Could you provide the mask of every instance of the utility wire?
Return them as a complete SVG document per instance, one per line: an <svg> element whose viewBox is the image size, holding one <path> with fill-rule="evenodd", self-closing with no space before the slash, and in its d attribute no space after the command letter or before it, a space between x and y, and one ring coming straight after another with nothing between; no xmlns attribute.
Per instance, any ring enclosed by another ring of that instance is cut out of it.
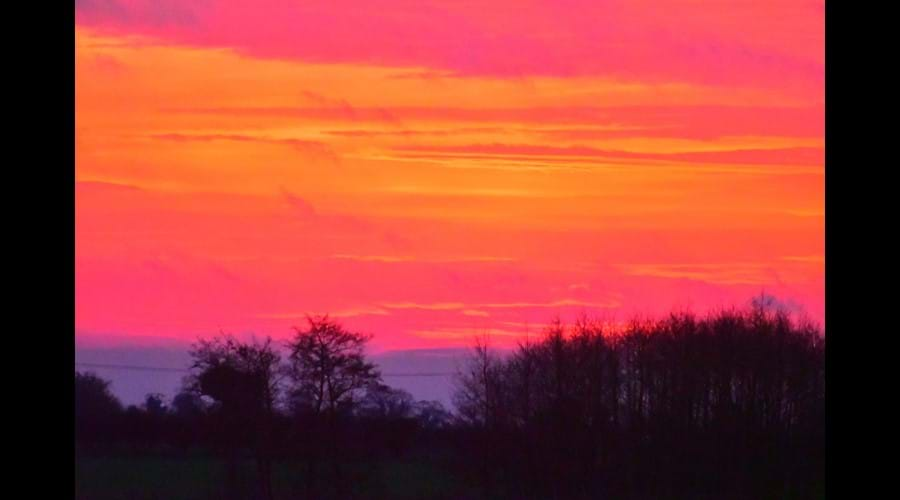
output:
<svg viewBox="0 0 900 500"><path fill-rule="evenodd" d="M119 364L89 363L90 362L75 362L75 365L90 368L111 369L141 371L171 372L188 373L190 370L183 368L152 366L146 366ZM432 377L451 376L456 374L453 372L409 372L405 373L382 373L381 375L385 377Z"/></svg>
<svg viewBox="0 0 900 500"><path fill-rule="evenodd" d="M93 368L116 369L126 370L145 371L177 372L183 372L181 373L189 372L189 370L181 368L168 367L146 366L126 365L112 364L92 363L76 362L74 365Z"/></svg>

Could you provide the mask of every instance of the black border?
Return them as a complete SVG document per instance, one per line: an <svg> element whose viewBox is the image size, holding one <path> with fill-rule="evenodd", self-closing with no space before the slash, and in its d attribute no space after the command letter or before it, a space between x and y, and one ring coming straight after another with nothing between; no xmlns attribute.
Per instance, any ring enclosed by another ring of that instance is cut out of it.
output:
<svg viewBox="0 0 900 500"><path fill-rule="evenodd" d="M825 1L825 177L825 305L826 355L826 421L825 460L826 496L833 498L852 498L860 493L861 487L842 487L856 481L848 475L848 467L852 467L853 459L847 460L840 432L841 427L847 428L844 416L840 414L846 385L844 359L854 359L844 342L849 333L846 318L854 309L846 300L846 268L839 263L846 260L843 243L849 245L844 232L839 229L841 217L848 202L840 191L848 188L846 152L843 144L848 128L846 103L839 96L846 89L843 78L847 77L842 59L842 51L837 41L843 31L841 23L848 22L846 9L840 9L840 2Z"/></svg>
<svg viewBox="0 0 900 500"><path fill-rule="evenodd" d="M53 482L71 492L63 481L47 480L49 475L75 478L71 460L74 453L72 374L74 370L75 284L75 189L74 6L75 2L60 10L53 29L31 32L50 46L55 57L40 58L38 65L50 70L50 75L34 77L44 87L34 99L38 106L29 110L37 115L30 120L32 131L50 128L54 133L38 133L36 143L27 150L34 154L28 164L19 166L35 173L36 181L53 189L42 194L43 188L35 189L38 200L26 201L26 207L47 204L44 208L49 214L33 231L35 236L47 236L49 241L24 245L26 254L37 247L32 263L22 270L26 279L37 280L38 285L18 300L34 302L22 325L36 330L25 336L32 349L50 353L53 357L41 375L53 380L42 386L60 388L52 391L31 389L32 396L52 420L37 431L45 450L59 450L61 468L69 470L58 475L40 466L44 481L32 484L43 490ZM828 346L826 355L828 392L826 426L826 490L832 498L844 498L842 484L849 484L854 479L839 480L854 461L854 455L842 457L845 439L840 430L849 428L842 408L847 399L845 374L854 368L845 364L855 357L846 342L849 336L847 319L855 308L846 284L848 274L854 271L841 264L848 261L845 248L853 245L841 228L844 209L853 202L846 197L852 172L847 169L846 134L859 124L847 119L849 104L839 96L848 92L844 82L852 76L847 74L841 46L848 37L841 24L848 22L839 2L825 1L826 62L825 69L825 214L825 312ZM60 134L60 145L53 147L50 138ZM25 85L30 86L34 79L25 77ZM54 116L60 119L59 125L54 125ZM58 287L52 295L47 289ZM52 174L40 175L46 169ZM41 450L31 450L46 456Z"/></svg>
<svg viewBox="0 0 900 500"><path fill-rule="evenodd" d="M74 461L74 401L73 396L75 297L75 2L68 5L37 5L33 12L10 12L8 55L16 62L8 66L6 82L17 86L7 93L6 105L14 109L7 113L6 196L8 200L6 222L15 228L6 232L5 248L11 255L6 260L7 275L4 312L13 325L6 325L4 351L7 370L6 420L19 420L3 424L7 435L14 440L12 483L18 483L18 491L25 497L72 498L75 478Z"/></svg>

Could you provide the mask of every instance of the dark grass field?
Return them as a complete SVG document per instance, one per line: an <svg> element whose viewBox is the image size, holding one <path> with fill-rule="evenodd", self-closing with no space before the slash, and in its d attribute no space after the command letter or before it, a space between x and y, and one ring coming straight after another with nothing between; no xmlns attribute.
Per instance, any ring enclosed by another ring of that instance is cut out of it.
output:
<svg viewBox="0 0 900 500"><path fill-rule="evenodd" d="M315 493L310 494L307 488L307 463L300 461L281 461L273 463L272 478L273 500L302 499L430 499L463 500L545 498L513 482L494 484L489 493L481 488L473 478L465 480L439 459L412 456L406 458L386 459L342 465L340 490L327 464L320 465ZM171 456L150 454L119 453L103 456L80 456L76 457L75 498L79 500L110 500L115 499L146 500L252 500L256 498L256 471L254 462L248 459L240 463L237 483L233 492L226 491L225 464L221 459L207 455ZM814 490L801 495L787 492L765 497L775 500L825 499L823 484ZM720 498L757 498L747 494ZM630 498L657 498L657 495L644 496ZM718 498L705 495L703 499ZM594 498L588 495L577 498Z"/></svg>
<svg viewBox="0 0 900 500"><path fill-rule="evenodd" d="M231 498L225 491L225 464L220 460L209 456L175 457L140 455L119 455L99 457L77 457L75 485L76 498L80 500L103 500L122 499L145 500L214 500ZM411 460L383 460L376 463L360 463L344 466L342 474L346 490L339 496L333 485L325 485L325 476L320 480L318 497L333 498L340 496L357 499L452 499L473 498L447 472L435 465ZM275 500L306 498L306 464L302 462L276 462L273 466L272 483ZM255 466L251 460L241 463L238 484L238 498L254 499Z"/></svg>

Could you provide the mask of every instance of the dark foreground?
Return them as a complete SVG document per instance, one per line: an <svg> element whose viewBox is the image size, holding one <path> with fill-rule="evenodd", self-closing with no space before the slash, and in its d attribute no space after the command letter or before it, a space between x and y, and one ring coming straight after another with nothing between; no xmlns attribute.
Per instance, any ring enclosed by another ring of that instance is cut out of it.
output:
<svg viewBox="0 0 900 500"><path fill-rule="evenodd" d="M590 494L576 495L559 492L530 492L514 482L495 482L488 488L475 476L461 475L450 462L419 456L408 456L395 458L342 464L342 485L319 481L313 494L309 493L308 464L300 460L277 460L272 465L272 500L320 498L373 499L472 499L615 498L638 499L663 498L720 498L825 499L824 484L808 485L772 495L756 496L752 486L742 494L708 494L686 497L674 492L661 492L599 497ZM78 456L75 465L75 498L79 500L111 500L115 499L150 500L176 499L189 500L252 500L258 497L255 463L251 458L239 461L237 481L226 487L227 466L220 458L201 455L134 454L112 453L101 456ZM645 480L651 483L654 479L649 473Z"/></svg>
<svg viewBox="0 0 900 500"><path fill-rule="evenodd" d="M80 499L221 499L226 500L424 498L470 499L761 500L775 499L818 500L824 498L825 458L825 341L818 327L758 304L753 309L717 311L702 317L683 312L659 320L633 321L622 329L584 320L572 326L552 323L541 338L501 357L480 342L458 376L452 415L435 402L414 402L410 395L385 385L361 351L365 338L327 320L310 320L310 330L300 332L287 364L270 343L245 343L229 338L200 343L186 388L168 404L151 394L143 406L125 409L109 394L107 382L93 375L76 373L76 493Z"/></svg>
<svg viewBox="0 0 900 500"><path fill-rule="evenodd" d="M76 462L76 498L80 500L144 499L223 500L234 498L254 499L256 485L255 464L249 459L240 463L236 491L226 492L225 483L226 465L213 457L195 456L114 455L101 457L80 457ZM450 499L479 498L477 489L454 481L450 474L438 466L406 459L344 465L345 491L339 493L335 487L319 485L321 498L383 499ZM299 461L275 461L272 470L273 500L310 498L306 493L307 482L306 464Z"/></svg>

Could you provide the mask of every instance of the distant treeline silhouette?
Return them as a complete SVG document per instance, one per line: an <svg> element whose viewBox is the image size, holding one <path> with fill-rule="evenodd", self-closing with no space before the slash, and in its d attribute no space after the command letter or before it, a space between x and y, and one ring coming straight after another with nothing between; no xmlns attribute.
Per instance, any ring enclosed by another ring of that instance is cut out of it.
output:
<svg viewBox="0 0 900 500"><path fill-rule="evenodd" d="M243 342L226 335L198 341L191 352L193 364L180 392L168 405L160 395L148 395L144 406L124 408L109 392L107 382L90 373L75 373L76 447L80 457L113 453L182 455L193 452L220 457L226 469L221 481L222 498L392 498L391 487L373 464L404 457L444 470L457 489L432 496L447 498L515 498L708 499L824 498L825 342L821 329L761 300L746 309L721 310L701 316L688 312L619 324L581 320L569 326L555 320L538 340L522 343L512 352L500 356L485 339L477 339L467 362L457 376L452 415L437 402L416 402L407 392L387 386L363 353L368 336L349 331L327 317L309 317L307 328L297 329L284 357L271 340ZM296 472L304 478L292 491L273 490L272 465L285 462L305 464ZM255 463L250 481L238 464Z"/></svg>
<svg viewBox="0 0 900 500"><path fill-rule="evenodd" d="M814 498L824 479L825 341L817 328L808 323L795 323L785 311L769 311L760 304L747 311L722 311L700 318L690 313L674 314L662 320L633 321L622 329L584 321L568 327L555 322L540 341L521 345L511 356L501 359L480 342L454 396L459 416L480 432L472 442L471 454L480 456L486 484L506 476L522 487L513 496L545 498L560 495L569 498L759 498Z"/></svg>

